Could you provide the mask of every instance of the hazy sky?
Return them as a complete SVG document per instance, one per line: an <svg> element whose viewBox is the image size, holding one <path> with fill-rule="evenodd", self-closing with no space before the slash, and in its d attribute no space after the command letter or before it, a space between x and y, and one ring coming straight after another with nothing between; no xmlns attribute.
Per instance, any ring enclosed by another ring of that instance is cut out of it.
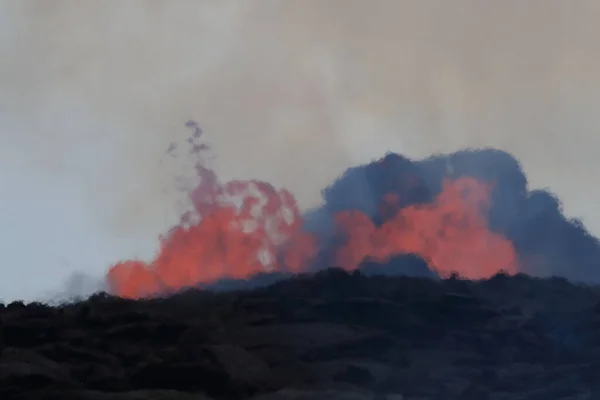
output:
<svg viewBox="0 0 600 400"><path fill-rule="evenodd" d="M216 167L225 179L255 177L293 189L304 207L317 202L320 189L348 166L380 156L388 149L417 157L469 147L494 146L510 151L521 160L533 186L548 186L559 194L569 215L582 217L587 226L600 235L600 185L594 185L600 158L600 2L593 0L404 1L400 0L128 0L0 0L0 299L35 298L60 287L75 270L100 277L109 265L123 258L151 256L157 247L157 235L175 221L179 194L169 189L176 165L159 164L169 143L188 134L183 124L192 117L202 125L217 154Z"/></svg>

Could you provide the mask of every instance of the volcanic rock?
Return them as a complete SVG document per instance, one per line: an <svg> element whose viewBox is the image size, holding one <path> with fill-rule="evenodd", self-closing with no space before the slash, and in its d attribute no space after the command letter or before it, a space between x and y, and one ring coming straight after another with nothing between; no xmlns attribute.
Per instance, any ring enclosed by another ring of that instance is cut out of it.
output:
<svg viewBox="0 0 600 400"><path fill-rule="evenodd" d="M133 301L102 295L53 307L36 304L13 303L0 308L0 398L29 399L110 399L259 400L346 399L350 400L517 399L595 399L600 395L600 313L600 292L596 287L577 285L561 279L500 274L484 281L468 281L456 276L443 279L373 274L334 269L277 281L269 285L234 291L189 290L166 297Z"/></svg>

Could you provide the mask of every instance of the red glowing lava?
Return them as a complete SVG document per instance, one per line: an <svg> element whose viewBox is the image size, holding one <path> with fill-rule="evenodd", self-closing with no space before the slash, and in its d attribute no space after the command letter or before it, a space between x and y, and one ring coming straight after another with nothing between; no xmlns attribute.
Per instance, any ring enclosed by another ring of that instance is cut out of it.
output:
<svg viewBox="0 0 600 400"><path fill-rule="evenodd" d="M489 230L484 213L489 206L491 185L480 182L474 178L465 177L454 180L444 180L442 191L432 203L408 206L399 210L380 227L376 227L372 220L366 215L357 211L343 212L335 215L338 229L346 238L345 245L339 248L336 256L337 264L348 270L356 269L360 263L367 258L377 261L385 262L395 254L418 254L443 276L455 272L464 277L475 279L488 277L501 270L511 273L517 272L517 256L512 244L508 239Z"/></svg>
<svg viewBox="0 0 600 400"><path fill-rule="evenodd" d="M220 183L214 172L202 165L198 165L200 184L190 193L195 213L184 215L180 224L161 239L161 248L153 262L125 261L111 267L106 277L113 293L123 297L138 298L214 281L220 278L245 278L262 271L282 271L299 272L307 270L319 251L317 238L303 231L301 213L292 194L261 181L234 181ZM440 194L431 203L407 206L403 208L395 207L399 199L397 194L385 196L382 211L389 218L378 228L369 216L358 211L345 211L334 215L338 232L343 239L335 253L336 264L348 270L356 269L365 258L384 261L397 254L410 253L418 254L443 276L454 271L467 278L487 278L502 269L509 273L517 272L517 256L512 244L508 239L489 230L485 213L490 204L491 183L482 182L470 177L464 177L453 180L445 180Z"/></svg>

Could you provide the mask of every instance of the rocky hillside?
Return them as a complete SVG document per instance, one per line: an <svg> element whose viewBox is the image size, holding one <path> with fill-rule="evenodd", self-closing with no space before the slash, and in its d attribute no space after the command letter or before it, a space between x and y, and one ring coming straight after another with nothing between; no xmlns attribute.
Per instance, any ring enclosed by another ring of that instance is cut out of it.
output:
<svg viewBox="0 0 600 400"><path fill-rule="evenodd" d="M596 399L600 398L600 290L571 284L564 280L498 275L483 282L365 275L328 269L315 275L305 275L246 291L226 292L189 291L161 299L130 301L99 294L85 301L54 307L38 304L11 303L0 308L0 399L182 400L235 399L272 400L407 400Z"/></svg>

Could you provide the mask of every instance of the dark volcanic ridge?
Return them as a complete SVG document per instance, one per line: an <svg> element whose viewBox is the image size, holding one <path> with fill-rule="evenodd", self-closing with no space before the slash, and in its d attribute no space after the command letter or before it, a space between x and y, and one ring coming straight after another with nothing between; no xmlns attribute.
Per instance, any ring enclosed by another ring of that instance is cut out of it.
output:
<svg viewBox="0 0 600 400"><path fill-rule="evenodd" d="M358 269L361 274L365 276L400 276L424 278L436 279L440 279L439 275L432 270L423 259L416 255L410 254L398 255L393 257L384 263L373 261L366 261L361 264ZM246 279L221 279L213 283L201 287L207 290L213 292L236 291L247 291L265 287L287 279L292 279L296 276L292 273L280 272L265 272L253 275Z"/></svg>
<svg viewBox="0 0 600 400"><path fill-rule="evenodd" d="M330 269L313 274L302 274L250 290L219 292L189 289L160 299L129 300L98 293L86 300L54 307L37 303L13 303L0 307L0 397L8 399L252 399L256 400L345 399L349 400L518 399L600 399L600 288L575 284L561 278L535 278L522 274L511 276L500 274L482 281L382 275Z"/></svg>

